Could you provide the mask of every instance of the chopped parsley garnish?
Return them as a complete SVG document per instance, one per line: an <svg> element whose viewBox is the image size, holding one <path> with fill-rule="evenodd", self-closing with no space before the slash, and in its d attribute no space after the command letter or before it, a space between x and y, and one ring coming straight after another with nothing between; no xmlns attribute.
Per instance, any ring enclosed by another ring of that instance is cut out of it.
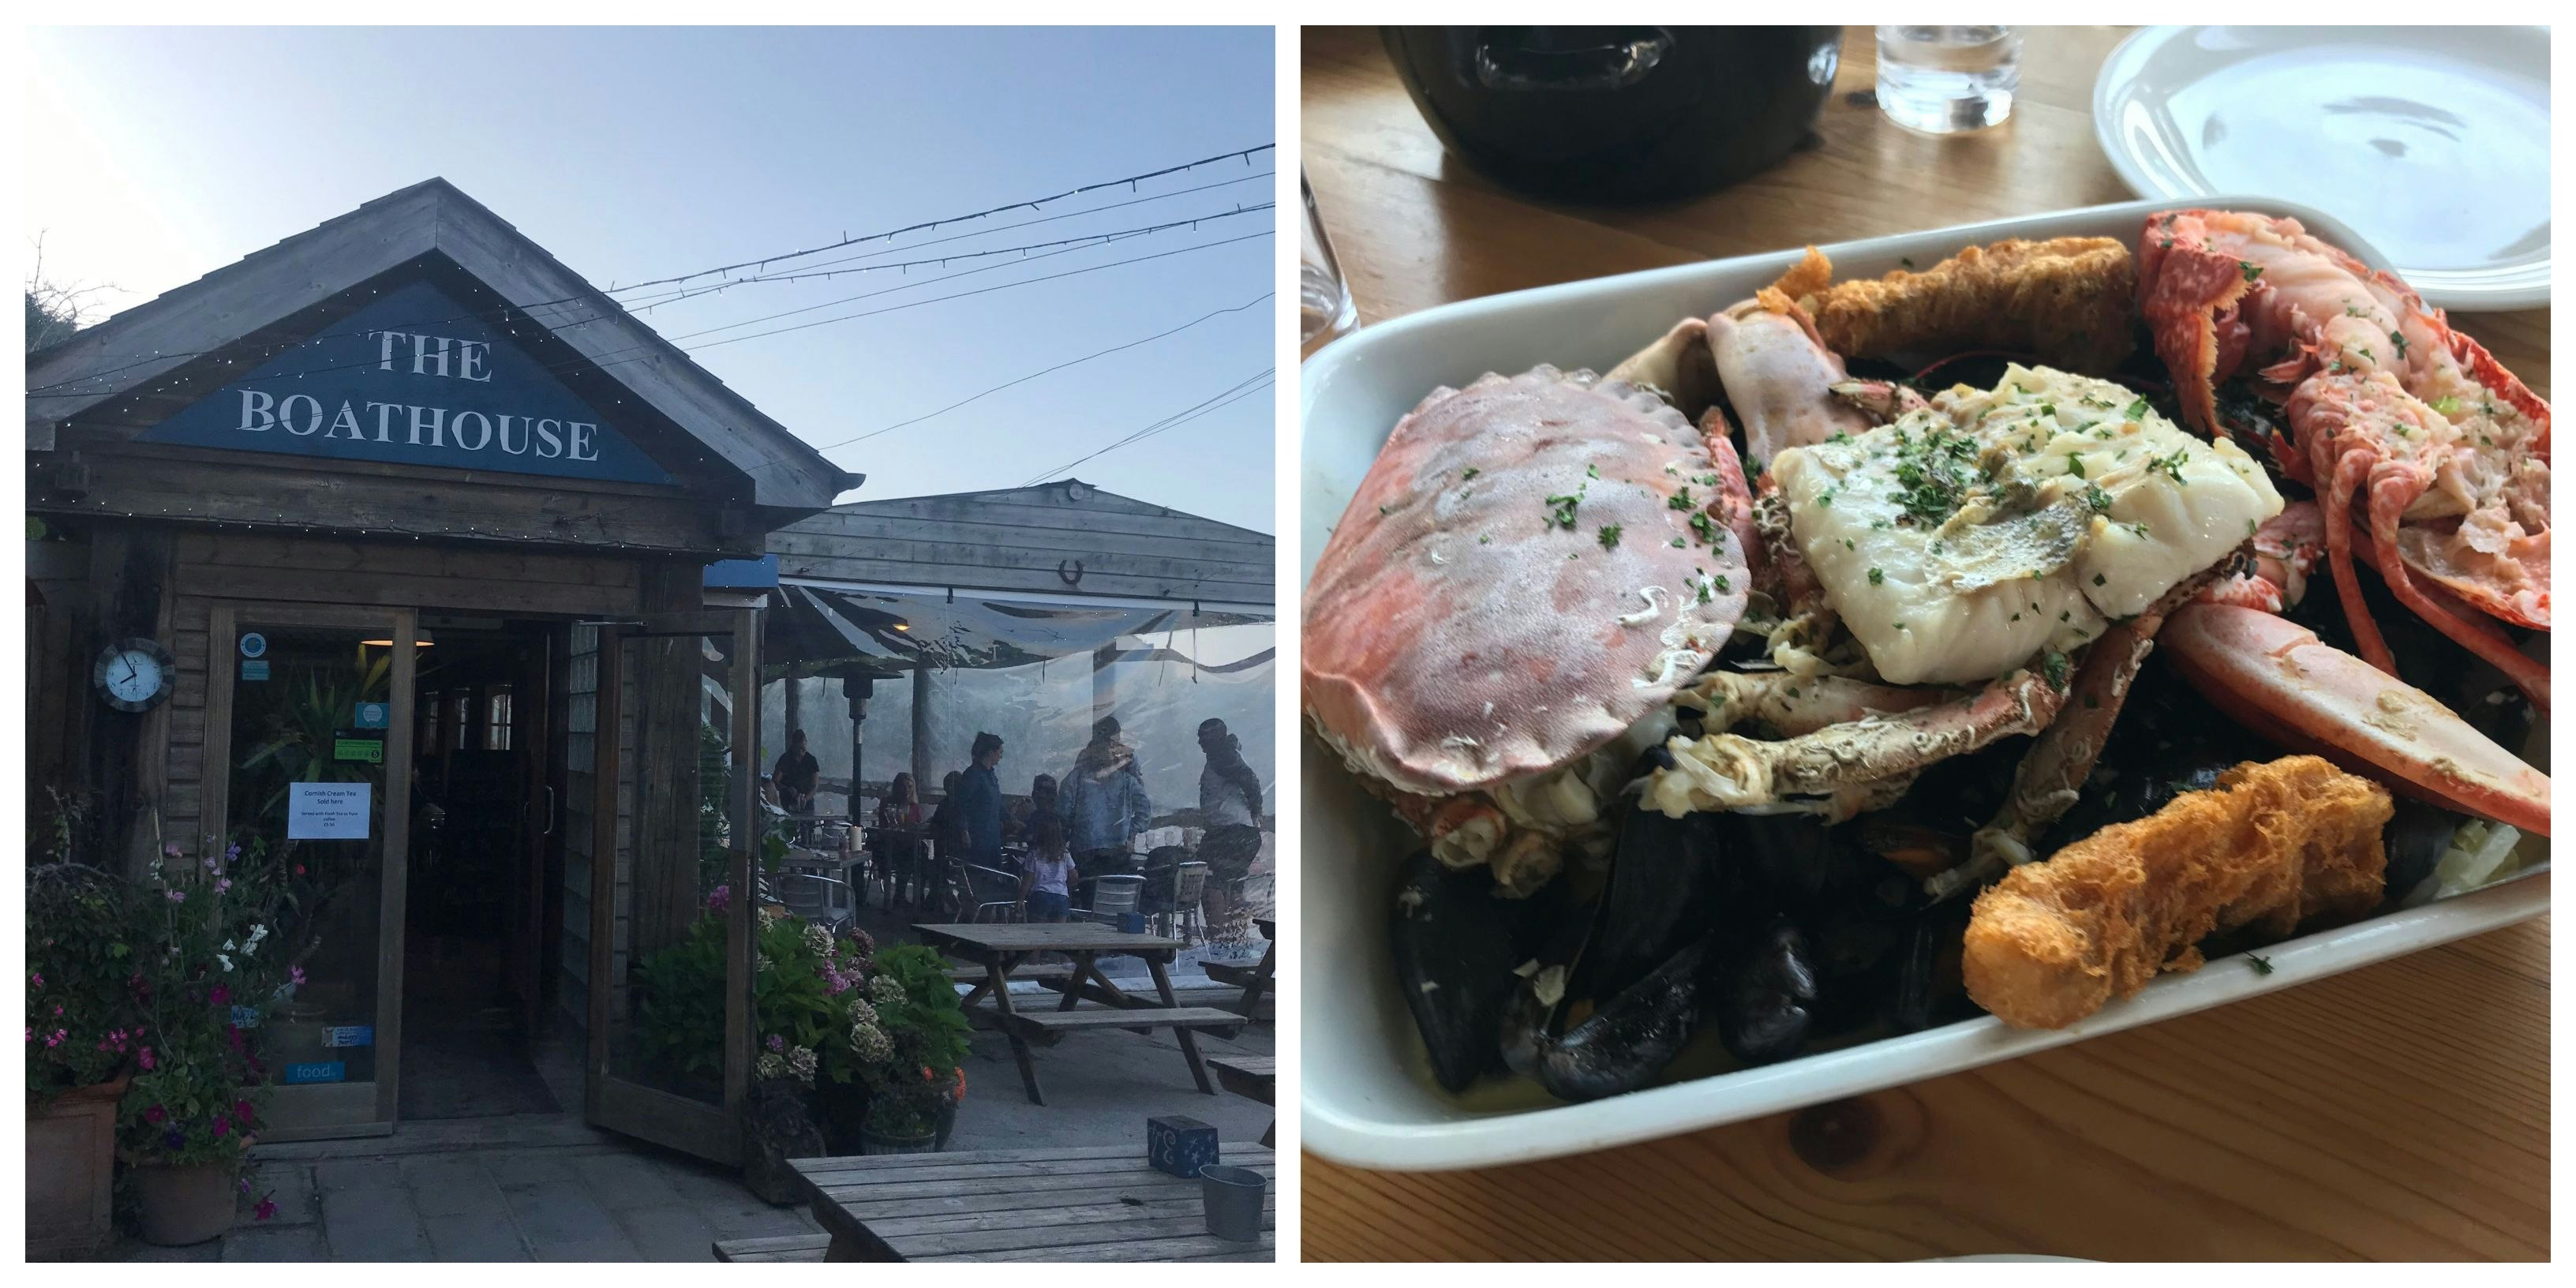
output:
<svg viewBox="0 0 2576 1288"><path fill-rule="evenodd" d="M2111 508L2112 499L2108 493L2097 484L2088 484L2084 497L2087 506L2097 512L2106 512Z"/></svg>
<svg viewBox="0 0 2576 1288"><path fill-rule="evenodd" d="M2068 460L2068 472L2078 478L2085 478L2086 474L2079 456L2070 453Z"/></svg>
<svg viewBox="0 0 2576 1288"><path fill-rule="evenodd" d="M1909 257L1900 257L1900 264L1906 269L1911 270L1916 267L1914 261Z"/></svg>
<svg viewBox="0 0 2576 1288"><path fill-rule="evenodd" d="M1689 522L1692 529L1703 542L1715 542L1715 525L1704 510L1692 512Z"/></svg>
<svg viewBox="0 0 2576 1288"><path fill-rule="evenodd" d="M2456 416L2459 410L2459 403L2457 397L2446 395L2429 403L2431 408L2447 419Z"/></svg>
<svg viewBox="0 0 2576 1288"><path fill-rule="evenodd" d="M2098 587L2105 585L2107 580L2104 574L2097 572L2093 578L2093 584Z"/></svg>
<svg viewBox="0 0 2576 1288"><path fill-rule="evenodd" d="M1475 467L1466 467L1462 473L1462 481L1467 480L1472 480L1481 472L1479 468Z"/></svg>
<svg viewBox="0 0 2576 1288"><path fill-rule="evenodd" d="M2148 398L2140 396L2123 411L2124 418L2131 420L2141 420L2149 413L2150 405Z"/></svg>
<svg viewBox="0 0 2576 1288"><path fill-rule="evenodd" d="M2063 689L2066 685L2070 665L2069 660L2065 654L2051 650L2044 653L2042 657L2042 672L2052 688Z"/></svg>
<svg viewBox="0 0 2576 1288"><path fill-rule="evenodd" d="M2182 474L2182 467L2188 460L2187 448L2178 448L2168 457L2150 457L2148 464L2150 468L2162 470L2177 484L2188 484Z"/></svg>
<svg viewBox="0 0 2576 1288"><path fill-rule="evenodd" d="M1668 499L1668 508L1679 511L1686 511L1694 508L1695 503L1692 499L1689 488L1686 486L1679 488L1676 494Z"/></svg>
<svg viewBox="0 0 2576 1288"><path fill-rule="evenodd" d="M1676 536L1669 543L1672 548L1683 548L1687 545L1684 538Z"/></svg>
<svg viewBox="0 0 2576 1288"><path fill-rule="evenodd" d="M2258 975L2268 976L2274 973L2274 968L2269 958L2260 955L2248 954L2247 959L2249 964Z"/></svg>
<svg viewBox="0 0 2576 1288"><path fill-rule="evenodd" d="M2239 260L2239 265L2244 281L2251 283L2258 279L2263 271L2263 267L2248 261Z"/></svg>
<svg viewBox="0 0 2576 1288"><path fill-rule="evenodd" d="M1871 585L1881 585L1884 581L1883 569L1877 567L1873 567L1868 570L1868 579Z"/></svg>
<svg viewBox="0 0 2576 1288"><path fill-rule="evenodd" d="M1937 522L1950 516L1963 502L1977 474L1972 467L1977 451L1975 440L1965 435L1945 435L1936 429L1919 438L1904 442L1897 454L1896 479L1899 486L1893 499L1910 517L1923 522Z"/></svg>
<svg viewBox="0 0 2576 1288"><path fill-rule="evenodd" d="M2402 361L2405 357L2408 343L2401 333L2396 331L2391 331L2389 335L2398 358Z"/></svg>
<svg viewBox="0 0 2576 1288"><path fill-rule="evenodd" d="M1721 574L1714 579L1717 590L1721 593L1731 593L1730 580Z"/></svg>
<svg viewBox="0 0 2576 1288"><path fill-rule="evenodd" d="M1597 536L1600 545L1606 550L1616 548L1619 543L1622 530L1621 525L1611 524L1600 526Z"/></svg>
<svg viewBox="0 0 2576 1288"><path fill-rule="evenodd" d="M1560 495L1547 497L1544 504L1551 509L1549 524L1571 529L1575 526L1574 515L1580 499L1579 495Z"/></svg>

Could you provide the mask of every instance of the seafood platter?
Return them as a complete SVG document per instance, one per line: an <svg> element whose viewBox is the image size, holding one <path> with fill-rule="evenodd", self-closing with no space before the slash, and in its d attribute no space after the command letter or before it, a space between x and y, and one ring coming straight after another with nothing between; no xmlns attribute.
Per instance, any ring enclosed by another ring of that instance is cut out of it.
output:
<svg viewBox="0 0 2576 1288"><path fill-rule="evenodd" d="M1406 317L1324 351L1305 371L1303 1119L1306 1147L1359 1166L1486 1166L1675 1133L1932 1076L2286 986L2539 914L2548 904L2549 405L2330 217L2269 200L2114 206L1545 288Z"/></svg>

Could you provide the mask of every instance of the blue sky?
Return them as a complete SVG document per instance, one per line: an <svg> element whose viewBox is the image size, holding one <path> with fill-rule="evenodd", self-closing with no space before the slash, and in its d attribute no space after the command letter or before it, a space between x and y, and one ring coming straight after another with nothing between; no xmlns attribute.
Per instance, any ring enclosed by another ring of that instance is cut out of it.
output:
<svg viewBox="0 0 2576 1288"><path fill-rule="evenodd" d="M641 281L1003 204L1274 140L1272 31L1255 29L50 29L31 32L28 218L53 281L124 287L96 298L106 311L133 304L404 185L441 174L598 285ZM769 414L819 447L926 413L983 388L1251 301L1274 288L1275 238L1264 236L1145 262L707 349L692 355ZM827 455L870 478L849 500L1015 486L1271 369L1277 309L1274 300L1034 381ZM684 346L1274 229L1274 211L1068 251L1026 266L999 258L807 281L756 283L667 305L642 316ZM1073 471L1109 490L1271 532L1274 399L1266 389ZM1272 201L1266 175L1275 152L1145 184L990 220L992 225L1176 194L873 260L887 262L1131 229ZM892 287L878 298L694 338L682 334ZM818 259L901 248L978 225L850 248ZM935 278L983 269L943 289Z"/></svg>

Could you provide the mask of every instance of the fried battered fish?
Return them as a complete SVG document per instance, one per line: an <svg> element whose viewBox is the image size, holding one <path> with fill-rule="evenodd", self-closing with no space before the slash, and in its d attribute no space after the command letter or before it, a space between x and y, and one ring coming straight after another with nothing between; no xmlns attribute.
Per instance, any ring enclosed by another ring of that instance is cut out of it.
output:
<svg viewBox="0 0 2576 1288"><path fill-rule="evenodd" d="M1976 899L1964 943L1963 972L1971 999L2017 1028L2061 1028L2140 990L2160 971L2194 971L2204 962L2196 944L2212 932L2249 926L2278 939L2309 919L2349 919L2369 912L2382 898L2385 861L2381 832L2394 810L2388 790L2313 756L2291 756L2271 763L2242 763L2222 775L2213 789L2184 793L2150 817L2106 828L2040 862L2018 867Z"/></svg>
<svg viewBox="0 0 2576 1288"><path fill-rule="evenodd" d="M2099 376L2113 372L2134 349L2136 269L2129 249L2115 238L2067 238L2038 241L2012 239L1964 250L1924 272L1893 271L1884 278L1831 284L1831 262L1815 248L1763 293L1795 301L1811 317L1827 347L1838 354L1947 353L1986 348L2033 353L2046 365Z"/></svg>

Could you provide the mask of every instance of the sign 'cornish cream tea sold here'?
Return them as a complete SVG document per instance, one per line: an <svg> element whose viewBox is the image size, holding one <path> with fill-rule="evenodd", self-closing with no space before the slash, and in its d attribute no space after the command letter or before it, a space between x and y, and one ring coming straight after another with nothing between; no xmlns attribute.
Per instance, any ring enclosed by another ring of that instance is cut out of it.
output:
<svg viewBox="0 0 2576 1288"><path fill-rule="evenodd" d="M416 282L390 291L275 359L160 423L142 436L145 442L629 482L666 483L674 481L589 404L481 316L427 283Z"/></svg>

